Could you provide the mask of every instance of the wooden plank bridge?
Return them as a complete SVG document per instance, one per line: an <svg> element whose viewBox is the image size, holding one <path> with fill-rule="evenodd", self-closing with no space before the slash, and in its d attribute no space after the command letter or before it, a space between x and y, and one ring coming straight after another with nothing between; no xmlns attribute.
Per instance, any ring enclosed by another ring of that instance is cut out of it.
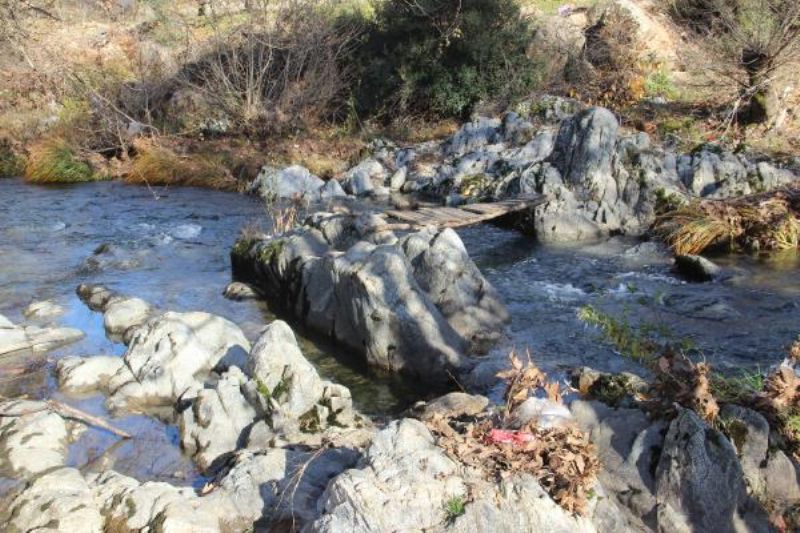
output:
<svg viewBox="0 0 800 533"><path fill-rule="evenodd" d="M535 195L494 202L466 204L457 207L431 206L420 207L413 210L389 210L384 213L387 217L398 220L412 227L434 226L438 228L458 228L489 221L511 213L523 211L545 203L548 199L542 195Z"/></svg>

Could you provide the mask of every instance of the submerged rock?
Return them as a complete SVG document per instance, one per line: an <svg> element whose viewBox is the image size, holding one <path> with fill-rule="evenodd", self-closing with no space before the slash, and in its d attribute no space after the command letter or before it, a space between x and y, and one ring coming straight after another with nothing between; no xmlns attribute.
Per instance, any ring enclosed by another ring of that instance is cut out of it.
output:
<svg viewBox="0 0 800 533"><path fill-rule="evenodd" d="M259 298L259 295L255 289L246 283L238 282L232 282L227 285L223 293L223 296L228 299L238 301Z"/></svg>
<svg viewBox="0 0 800 533"><path fill-rule="evenodd" d="M710 260L698 255L679 255L675 257L675 270L689 281L700 282L707 282L719 278L722 273L722 269Z"/></svg>
<svg viewBox="0 0 800 533"><path fill-rule="evenodd" d="M44 328L36 326L16 326L3 316L0 322L0 355L29 352L38 353L43 353L77 341L84 337L84 332L73 328Z"/></svg>
<svg viewBox="0 0 800 533"><path fill-rule="evenodd" d="M34 302L27 306L23 311L23 315L26 319L33 320L51 319L58 316L62 315L65 311L63 307L49 300Z"/></svg>
<svg viewBox="0 0 800 533"><path fill-rule="evenodd" d="M92 310L102 312L104 316L104 327L108 336L117 339L122 338L127 344L134 329L144 323L153 315L154 311L150 305L142 299L120 295L105 287L87 284L80 284L76 291L80 299Z"/></svg>

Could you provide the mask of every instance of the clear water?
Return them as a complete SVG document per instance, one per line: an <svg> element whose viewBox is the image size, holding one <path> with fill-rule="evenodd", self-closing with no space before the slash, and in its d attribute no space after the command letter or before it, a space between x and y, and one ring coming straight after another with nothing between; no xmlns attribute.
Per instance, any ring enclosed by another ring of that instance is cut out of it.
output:
<svg viewBox="0 0 800 533"><path fill-rule="evenodd" d="M165 310L202 310L221 315L238 324L252 340L264 325L275 318L262 302L230 302L220 295L231 278L228 253L241 228L265 217L259 202L241 195L186 188L152 191L115 182L65 187L30 186L18 180L0 180L0 312L16 323L22 321L21 310L31 302L50 298L68 309L58 323L85 331L84 340L34 360L0 359L0 393L6 396L55 397L104 417L103 397L65 398L56 391L52 375L52 362L65 355L123 354L124 347L105 338L101 316L87 309L73 293L79 282L100 283L126 294L138 296ZM700 285L686 284L675 278L663 258L641 259L625 253L635 242L617 239L597 245L542 246L516 232L487 225L459 231L478 266L501 293L513 316L508 338L487 357L503 358L511 348L531 349L538 364L552 373L580 364L607 370L636 369L576 318L578 309L589 304L635 324L648 323L666 326L678 337L690 337L710 363L729 372L769 366L781 359L785 348L800 332L800 257L794 252L767 261L744 257L717 258L732 275L726 281ZM124 442L100 430L88 429L70 451L70 464L96 469L112 468L140 479L162 479L178 484L200 484L204 481L191 462L180 453L176 428L144 416L128 416L110 421L137 436ZM399 412L417 393L398 380L374 375L333 347L300 331L304 353L316 364L323 376L351 387L357 406L370 415ZM100 245L107 245L105 254L93 255Z"/></svg>

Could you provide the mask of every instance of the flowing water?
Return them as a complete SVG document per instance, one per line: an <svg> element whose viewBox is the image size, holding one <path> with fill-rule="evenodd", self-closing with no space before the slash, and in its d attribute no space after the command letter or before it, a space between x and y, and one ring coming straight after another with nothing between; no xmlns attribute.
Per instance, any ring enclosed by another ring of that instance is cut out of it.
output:
<svg viewBox="0 0 800 533"><path fill-rule="evenodd" d="M165 310L203 310L223 316L238 324L252 340L273 316L262 302L231 302L221 296L230 276L228 253L241 228L264 218L263 208L256 200L236 194L186 188L153 191L116 182L45 188L11 180L0 180L0 312L16 323L22 321L21 310L31 302L50 298L67 309L57 323L85 331L85 339L33 360L0 359L0 394L54 397L105 417L101 395L66 399L57 392L52 375L53 361L65 355L123 354L124 347L105 338L101 316L85 307L74 294L77 284L86 282L104 284L123 294L137 296ZM477 264L499 291L513 315L508 337L488 358L500 359L510 348L531 349L538 364L552 373L580 364L606 370L637 369L599 338L597 330L585 326L577 317L577 310L588 304L637 325L643 324L693 340L699 352L718 368L730 371L768 367L781 359L784 348L800 333L800 259L795 253L764 261L742 257L718 258L730 275L725 281L699 285L683 283L672 274L664 256L630 252L635 242L618 239L590 246L541 246L514 231L484 225L459 232ZM103 431L89 428L71 448L70 464L92 468L112 468L140 479L165 479L177 484L200 484L204 481L191 462L180 453L176 429L146 416L128 416L111 421L137 437L124 442ZM368 414L389 414L403 409L418 392L397 380L371 374L349 356L320 340L301 337L302 349L324 376L351 387L357 407Z"/></svg>

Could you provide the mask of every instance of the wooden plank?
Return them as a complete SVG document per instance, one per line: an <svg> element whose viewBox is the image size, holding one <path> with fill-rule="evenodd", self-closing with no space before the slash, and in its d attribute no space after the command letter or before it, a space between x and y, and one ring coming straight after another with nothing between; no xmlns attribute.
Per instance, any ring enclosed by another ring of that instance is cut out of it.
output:
<svg viewBox="0 0 800 533"><path fill-rule="evenodd" d="M547 201L545 196L538 195L521 198L517 198L493 202L488 202L464 205L459 207L433 206L425 206L415 210L390 210L386 212L387 216L419 226L433 225L439 227L449 227L453 228L471 225L491 220L507 214L537 206Z"/></svg>

